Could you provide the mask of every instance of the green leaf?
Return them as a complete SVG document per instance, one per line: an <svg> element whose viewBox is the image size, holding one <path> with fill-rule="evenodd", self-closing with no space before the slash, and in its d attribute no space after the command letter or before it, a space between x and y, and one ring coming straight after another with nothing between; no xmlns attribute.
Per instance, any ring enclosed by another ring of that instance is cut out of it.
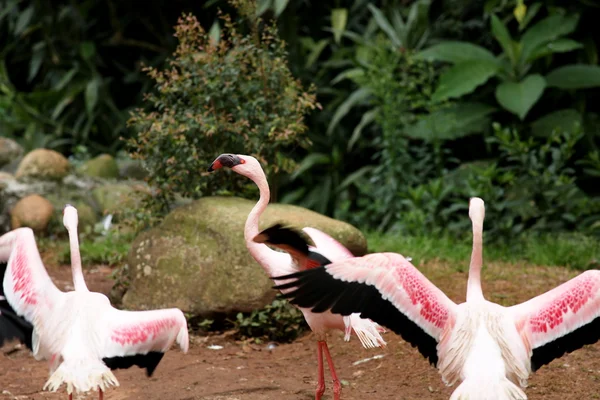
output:
<svg viewBox="0 0 600 400"><path fill-rule="evenodd" d="M384 15L381 10L371 4L368 4L368 7L372 14L379 28L385 32L390 40L394 46L399 48L404 45L401 41L397 33Z"/></svg>
<svg viewBox="0 0 600 400"><path fill-rule="evenodd" d="M542 57L555 53L562 53L572 51L578 49L583 48L583 44L573 40L569 39L559 39L538 47L529 57L526 61L530 62Z"/></svg>
<svg viewBox="0 0 600 400"><path fill-rule="evenodd" d="M340 43L341 38L344 31L346 27L348 14L348 10L345 8L336 8L331 11L331 16L332 28L334 35L334 39L336 43Z"/></svg>
<svg viewBox="0 0 600 400"><path fill-rule="evenodd" d="M359 139L363 129L366 126L374 121L378 113L378 109L372 109L363 114L359 123L355 128L351 137L348 142L347 146L347 150L350 151L353 147L357 140Z"/></svg>
<svg viewBox="0 0 600 400"><path fill-rule="evenodd" d="M568 34L574 31L578 22L578 16L576 15L565 17L561 15L553 15L544 19L533 26L525 32L521 39L522 50L521 55L521 60L528 60L533 52L534 52L541 46L560 37Z"/></svg>
<svg viewBox="0 0 600 400"><path fill-rule="evenodd" d="M31 20L34 12L34 6L32 5L28 7L27 7L24 11L20 13L19 17L17 20L14 30L15 35L18 36L22 33L24 32Z"/></svg>
<svg viewBox="0 0 600 400"><path fill-rule="evenodd" d="M38 73L46 54L45 47L45 42L41 42L35 45L34 49L30 64L28 78L28 82L32 81ZM41 43L42 47L37 45Z"/></svg>
<svg viewBox="0 0 600 400"><path fill-rule="evenodd" d="M408 137L429 141L434 140L452 140L483 131L489 126L490 122L489 115L498 109L481 103L458 103L434 112L421 119L416 123L406 128L405 133Z"/></svg>
<svg viewBox="0 0 600 400"><path fill-rule="evenodd" d="M564 109L552 112L531 123L531 128L533 135L542 137L550 135L553 131L566 132L573 132L576 127L583 125L583 119L581 114L577 111L573 109Z"/></svg>
<svg viewBox="0 0 600 400"><path fill-rule="evenodd" d="M441 75L438 86L432 97L432 101L439 101L451 98L457 98L474 91L479 86L485 83L498 72L498 65L494 62L479 60L468 60L456 64Z"/></svg>
<svg viewBox="0 0 600 400"><path fill-rule="evenodd" d="M562 89L580 89L591 88L600 86L600 67L595 65L578 64L574 64L558 68L550 72L546 77L549 87L556 87Z"/></svg>
<svg viewBox="0 0 600 400"><path fill-rule="evenodd" d="M70 82L75 75L78 71L77 67L74 67L62 76L62 77L55 87L55 90L59 91L65 88Z"/></svg>
<svg viewBox="0 0 600 400"><path fill-rule="evenodd" d="M435 45L424 50L416 54L414 58L432 61L443 61L451 63L457 63L470 60L478 60L495 61L495 55L483 47L468 42L454 41L446 41Z"/></svg>
<svg viewBox="0 0 600 400"><path fill-rule="evenodd" d="M532 4L527 8L527 12L524 19L520 22L519 26L519 30L521 31L526 28L533 18L536 16L540 9L542 4L539 2L537 2Z"/></svg>
<svg viewBox="0 0 600 400"><path fill-rule="evenodd" d="M508 30L504 24L500 20L496 15L491 15L491 21L492 33L501 46L504 52L507 56L514 68L516 64L515 46L511 36Z"/></svg>
<svg viewBox="0 0 600 400"><path fill-rule="evenodd" d="M346 115L347 115L351 108L359 104L365 100L371 95L370 91L366 88L359 88L350 94L346 100L337 108L327 129L327 134L331 134L341 119Z"/></svg>
<svg viewBox="0 0 600 400"><path fill-rule="evenodd" d="M87 41L85 41L81 43L80 48L80 53L83 59L87 61L88 61L94 56L96 52L95 45L93 42Z"/></svg>
<svg viewBox="0 0 600 400"><path fill-rule="evenodd" d="M98 99L100 82L100 78L96 77L90 80L86 86L85 93L85 101L87 113L91 115L97 103Z"/></svg>
<svg viewBox="0 0 600 400"><path fill-rule="evenodd" d="M271 9L272 1L273 0L258 0L257 2L256 11L256 15L259 16L263 15L270 7Z"/></svg>
<svg viewBox="0 0 600 400"><path fill-rule="evenodd" d="M334 85L345 79L349 79L354 81L356 79L360 77L364 76L365 72L364 69L360 68L355 68L347 69L339 74L331 81L331 85Z"/></svg>
<svg viewBox="0 0 600 400"><path fill-rule="evenodd" d="M330 156L322 153L310 153L301 161L296 170L290 177L292 181L296 179L306 171L317 165L327 165L330 161Z"/></svg>
<svg viewBox="0 0 600 400"><path fill-rule="evenodd" d="M215 19L209 31L208 36L209 34L210 41L213 46L217 46L219 44L221 36L221 29L220 24L218 19Z"/></svg>
<svg viewBox="0 0 600 400"><path fill-rule="evenodd" d="M529 111L542 95L546 86L546 80L539 74L528 75L528 76L519 83L511 82L504 82L497 86L496 91L496 98L499 104L504 108L514 114L518 115L522 121Z"/></svg>
<svg viewBox="0 0 600 400"><path fill-rule="evenodd" d="M275 0L274 10L276 18L277 17L279 17L283 11L284 11L288 4L289 0Z"/></svg>
<svg viewBox="0 0 600 400"><path fill-rule="evenodd" d="M305 65L305 68L310 68L316 61L329 42L329 39L322 39L313 46L309 55L307 58Z"/></svg>

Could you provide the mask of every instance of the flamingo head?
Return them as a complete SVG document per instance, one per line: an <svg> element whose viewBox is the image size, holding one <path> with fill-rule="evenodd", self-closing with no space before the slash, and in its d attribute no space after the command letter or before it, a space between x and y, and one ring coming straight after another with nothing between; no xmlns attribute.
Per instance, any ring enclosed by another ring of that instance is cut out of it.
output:
<svg viewBox="0 0 600 400"><path fill-rule="evenodd" d="M485 217L485 207L484 202L481 198L475 197L471 197L469 204L469 216L472 221L481 223L482 224Z"/></svg>
<svg viewBox="0 0 600 400"><path fill-rule="evenodd" d="M66 204L63 210L63 224L67 230L73 229L77 229L78 221L78 216L77 209L73 206L69 204Z"/></svg>
<svg viewBox="0 0 600 400"><path fill-rule="evenodd" d="M253 175L258 171L263 171L257 159L251 156L247 155L224 153L217 157L208 168L208 173L221 168L227 167L240 174L247 176Z"/></svg>

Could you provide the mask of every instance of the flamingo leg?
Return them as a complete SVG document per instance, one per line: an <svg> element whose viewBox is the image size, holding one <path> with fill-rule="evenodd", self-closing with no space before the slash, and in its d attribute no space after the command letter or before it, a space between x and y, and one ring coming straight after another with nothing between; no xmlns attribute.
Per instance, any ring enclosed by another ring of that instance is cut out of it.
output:
<svg viewBox="0 0 600 400"><path fill-rule="evenodd" d="M99 389L99 400L103 400L104 398L102 389Z"/></svg>
<svg viewBox="0 0 600 400"><path fill-rule="evenodd" d="M72 393L68 395L68 399L71 400L73 400L73 394Z"/></svg>
<svg viewBox="0 0 600 400"><path fill-rule="evenodd" d="M335 369L328 347L326 342L323 342L323 348L328 364L331 374L333 382L334 400L340 400L341 392L341 383L338 378Z"/></svg>
<svg viewBox="0 0 600 400"><path fill-rule="evenodd" d="M315 400L320 400L324 393L325 389L324 373L323 360L323 344L326 342L320 341L317 342L318 348L317 347L318 367L318 382L315 396Z"/></svg>

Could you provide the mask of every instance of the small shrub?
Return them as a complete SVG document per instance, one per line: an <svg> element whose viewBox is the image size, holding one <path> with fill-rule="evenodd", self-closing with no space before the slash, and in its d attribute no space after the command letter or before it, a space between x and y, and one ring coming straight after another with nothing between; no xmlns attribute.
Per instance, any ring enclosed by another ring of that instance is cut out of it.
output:
<svg viewBox="0 0 600 400"><path fill-rule="evenodd" d="M242 313L238 313L233 324L239 338L253 338L257 341L265 340L280 342L291 342L307 329L307 325L300 310L285 300L277 297L271 304L262 309L253 311L249 314Z"/></svg>
<svg viewBox="0 0 600 400"><path fill-rule="evenodd" d="M96 236L88 235L82 237L80 241L80 251L82 264L83 266L95 264L106 264L111 266L120 264L125 258L129 250L133 236L130 234L124 234L114 233L109 231L106 235L100 235ZM58 261L64 264L70 264L70 248L68 242L63 245L59 254Z"/></svg>
<svg viewBox="0 0 600 400"><path fill-rule="evenodd" d="M241 34L242 24L235 24L228 15L221 16L224 27L219 36L207 32L192 14L180 18L175 34L179 43L166 69L145 68L155 83L155 91L146 97L151 111L139 109L134 112L128 123L138 131L138 136L129 141L133 158L142 159L150 174L149 181L160 190L158 198L166 202L172 200L174 193L194 198L226 190L238 193L247 185L247 180L222 174L206 174L206 167L222 152L251 154L260 160L268 176L290 171L295 167L294 159L286 155L292 147L308 145L305 135L304 114L317 106L313 87L305 93L300 82L292 76L287 64L284 44L278 37L274 26L263 24L259 18L251 19L248 9L253 3L240 1L239 8L250 21L249 33Z"/></svg>

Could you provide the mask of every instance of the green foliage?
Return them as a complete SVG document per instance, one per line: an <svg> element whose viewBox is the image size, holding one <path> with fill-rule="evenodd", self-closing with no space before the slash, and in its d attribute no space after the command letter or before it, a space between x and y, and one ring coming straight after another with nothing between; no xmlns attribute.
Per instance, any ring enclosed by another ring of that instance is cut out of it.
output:
<svg viewBox="0 0 600 400"><path fill-rule="evenodd" d="M126 257L133 239L133 235L120 233L110 231L105 235L99 235L95 234L81 235L80 248L82 266L100 264L104 264L112 266L119 265L124 261ZM60 250L58 261L64 264L70 264L70 249L67 241Z"/></svg>
<svg viewBox="0 0 600 400"><path fill-rule="evenodd" d="M149 182L159 188L163 197L169 200L175 192L189 198L209 195L222 190L240 190L246 181L218 174L203 174L202 179L197 179L217 155L224 152L250 154L259 158L269 177L294 169L294 160L285 154L294 146L309 144L305 137L304 114L317 106L312 89L305 93L300 83L291 75L286 62L286 54L283 42L278 39L274 27L261 24L260 19L252 19L249 34L241 34L241 24L234 24L228 16L222 16L223 27L217 40L205 31L194 16L186 15L181 18L176 28L176 34L179 44L166 69L145 68L155 83L155 91L147 96L151 111L136 109L129 122L140 133L129 142L134 157L142 160L150 173ZM241 3L238 7L249 7L248 3Z"/></svg>
<svg viewBox="0 0 600 400"><path fill-rule="evenodd" d="M305 331L308 327L300 310L290 304L284 299L276 298L271 304L260 310L255 310L248 314L241 313L237 314L236 319L233 323L239 337L243 339L248 338L253 338L257 341L263 340L281 342L290 342L297 338L301 333Z"/></svg>
<svg viewBox="0 0 600 400"><path fill-rule="evenodd" d="M487 235L488 215L484 224L484 256L486 261L527 262L535 265L552 266L561 266L581 270L598 268L600 264L600 245L595 238L575 233L549 234L526 234L519 238L508 243L498 242L488 243ZM370 252L393 251L412 258L412 263L417 266L426 262L438 260L450 262L456 265L458 269L463 270L467 268L472 246L470 227L466 227L462 235L406 235L384 234L377 232L372 232L367 234ZM462 216L467 217L465 212Z"/></svg>

